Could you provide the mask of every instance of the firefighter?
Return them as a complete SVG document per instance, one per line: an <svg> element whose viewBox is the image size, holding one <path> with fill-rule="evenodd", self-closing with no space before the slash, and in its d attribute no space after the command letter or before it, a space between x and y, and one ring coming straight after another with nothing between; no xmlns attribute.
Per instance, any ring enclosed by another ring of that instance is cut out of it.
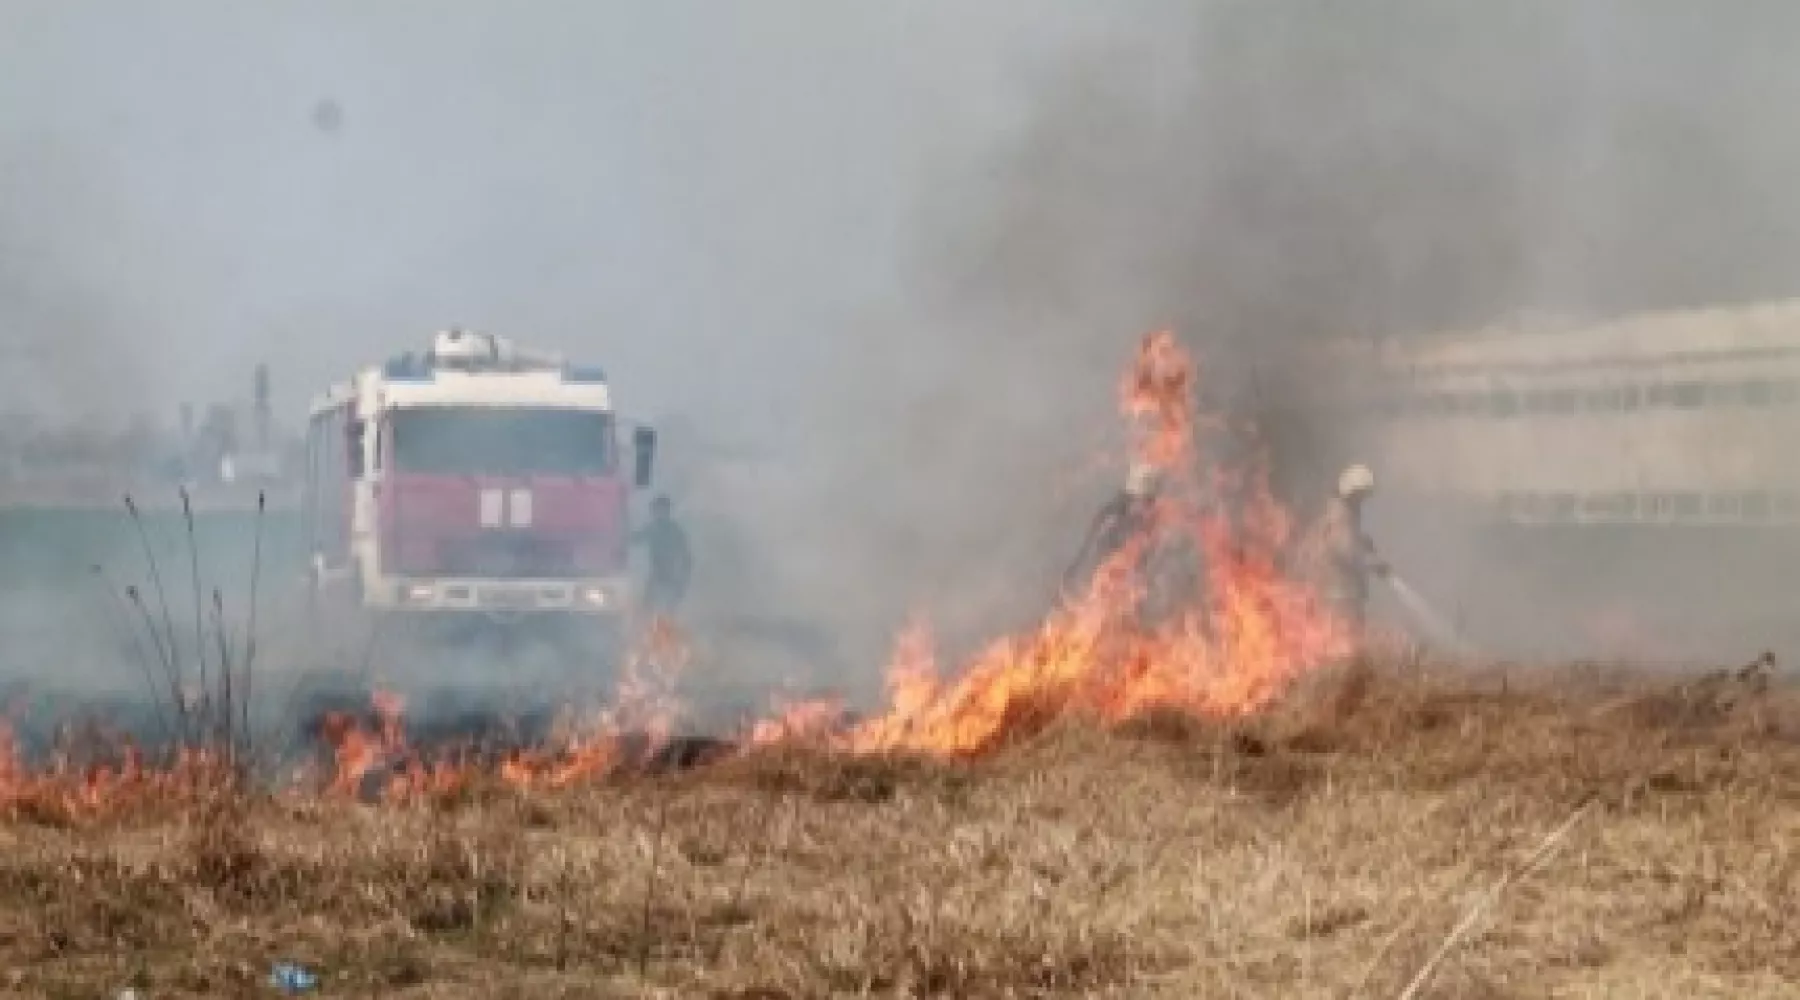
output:
<svg viewBox="0 0 1800 1000"><path fill-rule="evenodd" d="M1388 563L1378 552L1362 525L1363 505L1372 493L1375 483L1373 473L1366 465L1353 464L1343 470L1322 519L1317 554L1324 597L1331 607L1359 632L1365 624L1370 575L1387 578L1391 571Z"/></svg>
<svg viewBox="0 0 1800 1000"><path fill-rule="evenodd" d="M1075 559L1064 574L1063 582L1065 591L1076 591L1086 586L1100 566L1132 538L1146 530L1151 522L1150 516L1160 483L1157 469L1146 464L1136 464L1129 471L1125 487L1098 511Z"/></svg>
<svg viewBox="0 0 1800 1000"><path fill-rule="evenodd" d="M644 545L647 550L649 566L643 597L644 608L653 614L671 614L680 603L688 587L692 566L691 552L685 531L672 516L672 501L665 495L659 495L652 501L652 521L632 534L632 543Z"/></svg>

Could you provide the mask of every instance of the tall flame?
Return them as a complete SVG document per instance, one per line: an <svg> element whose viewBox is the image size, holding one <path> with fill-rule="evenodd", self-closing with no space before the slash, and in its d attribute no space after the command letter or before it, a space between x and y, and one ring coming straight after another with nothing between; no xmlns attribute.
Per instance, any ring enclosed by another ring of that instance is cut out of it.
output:
<svg viewBox="0 0 1800 1000"><path fill-rule="evenodd" d="M1157 472L1161 485L1143 526L1116 552L1104 559L1089 585L1054 608L1034 631L997 640L973 657L952 679L941 676L928 631L916 623L901 635L889 668L888 705L883 713L836 735L836 744L850 751L910 750L958 755L976 754L1061 715L1083 715L1113 722L1156 707L1210 715L1243 715L1265 706L1305 670L1348 653L1352 646L1349 628L1331 617L1309 589L1281 570L1290 531L1287 516L1270 494L1261 467L1230 469L1206 461L1200 446L1214 443L1219 424L1196 422L1193 362L1173 333L1160 330L1144 338L1121 383L1121 405L1130 430L1130 459ZM831 713L803 704L753 733L753 740L770 741L817 729ZM1182 550L1200 565L1189 588L1178 586Z"/></svg>

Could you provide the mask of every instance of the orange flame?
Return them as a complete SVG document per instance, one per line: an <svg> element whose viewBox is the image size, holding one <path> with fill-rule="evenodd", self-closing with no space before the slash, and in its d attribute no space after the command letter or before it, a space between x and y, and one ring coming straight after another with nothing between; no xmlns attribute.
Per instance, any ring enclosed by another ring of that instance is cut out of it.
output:
<svg viewBox="0 0 1800 1000"><path fill-rule="evenodd" d="M376 725L368 729L349 716L339 713L328 714L322 722L322 736L331 746L334 759L334 772L325 789L327 796L352 797L357 795L368 775L378 767L403 755L406 749L403 724L404 702L397 694L377 690L370 698L376 717Z"/></svg>
<svg viewBox="0 0 1800 1000"><path fill-rule="evenodd" d="M561 753L522 752L510 755L501 768L502 779L516 785L560 788L613 773L621 767L643 762L669 742L681 708L672 689L692 657L686 638L671 621L660 617L652 619L626 660L612 707L601 713L591 726L572 735Z"/></svg>
<svg viewBox="0 0 1800 1000"><path fill-rule="evenodd" d="M562 746L514 750L498 763L497 773L502 781L521 787L561 788L608 775L622 767L643 762L670 740L679 708L671 688L690 658L686 639L667 619L652 620L626 660L614 702L588 725L570 732ZM324 788L327 796L354 797L364 788L368 774L387 763L391 771L381 794L390 803L442 797L467 787L479 772L475 765L461 760L428 760L408 748L402 721L404 703L397 695L378 691L372 699L378 725L367 729L341 713L326 716L322 735L334 750L334 773Z"/></svg>
<svg viewBox="0 0 1800 1000"><path fill-rule="evenodd" d="M1132 461L1146 464L1162 473L1178 472L1192 455L1194 435L1192 396L1193 365L1172 332L1164 330L1147 335L1140 344L1137 356L1122 378L1120 386L1121 405L1131 432L1130 450Z"/></svg>
<svg viewBox="0 0 1800 1000"><path fill-rule="evenodd" d="M1131 431L1131 458L1158 471L1163 483L1144 526L1122 548L1105 559L1085 591L1062 602L1034 632L1001 638L979 653L950 681L940 677L928 631L916 623L901 633L889 668L888 705L883 713L837 735L835 744L852 752L906 750L961 755L980 753L1061 716L1082 715L1113 722L1158 706L1207 715L1241 715L1264 707L1305 670L1350 652L1350 632L1328 614L1309 589L1280 570L1289 535L1288 517L1269 493L1262 470L1207 467L1196 447L1219 425L1195 423L1193 363L1172 332L1160 331L1145 337L1121 384L1121 404ZM813 703L793 707L751 732L752 742L769 742L817 732L830 707ZM1204 585L1182 589L1166 569L1184 549L1204 567L1192 577ZM1174 603L1152 614L1158 598Z"/></svg>
<svg viewBox="0 0 1800 1000"><path fill-rule="evenodd" d="M117 746L117 763L92 762L78 767L66 752L56 752L46 766L34 768L23 759L10 726L0 725L0 815L15 816L25 813L51 815L70 820L95 820L136 808L195 801L210 792L230 786L234 774L222 756L200 749L182 748L172 759L154 767L146 765L138 748L128 741Z"/></svg>

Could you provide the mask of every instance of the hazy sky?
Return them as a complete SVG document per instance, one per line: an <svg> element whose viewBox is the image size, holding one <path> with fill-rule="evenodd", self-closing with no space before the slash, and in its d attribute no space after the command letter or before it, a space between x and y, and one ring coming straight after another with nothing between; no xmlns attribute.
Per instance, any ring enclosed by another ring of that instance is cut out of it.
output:
<svg viewBox="0 0 1800 1000"><path fill-rule="evenodd" d="M1111 351L1139 325L1179 320L1187 333L1235 337L1424 328L1532 308L1616 309L1784 292L1800 259L1800 202L1785 193L1800 161L1789 119L1800 85L1780 40L1800 28L1796 7L1745 0L1729 19L1677 2L1520 3L1478 8L1432 2L998 0L906 3L541 0L525 5L443 0L286 4L0 0L0 341L23 351L7 371L16 407L170 409L177 398L246 390L256 360L274 364L279 405L294 414L323 382L451 324L485 326L577 351L612 369L626 407L739 421L772 418L842 372L844 351L956 313L926 299L953 285L1011 315L960 308L970 322L1040 328ZM314 114L325 100L342 110L333 131Z"/></svg>
<svg viewBox="0 0 1800 1000"><path fill-rule="evenodd" d="M846 325L894 294L903 233L935 171L980 156L1025 117L1030 72L1073 44L1102 40L1127 7L1074 2L859 4L820 0L735 4L697 0L532 2L122 3L6 0L0 46L0 336L29 352L9 373L28 406L169 406L182 396L246 391L255 360L274 365L278 403L292 411L322 382L452 324L483 326L579 351L612 369L625 404L658 410L728 397L742 409L744 379L778 400L781 368L805 364ZM319 127L314 110L327 99L342 109L336 132ZM132 377L94 394L94 377L124 367ZM128 363L112 361L129 332Z"/></svg>

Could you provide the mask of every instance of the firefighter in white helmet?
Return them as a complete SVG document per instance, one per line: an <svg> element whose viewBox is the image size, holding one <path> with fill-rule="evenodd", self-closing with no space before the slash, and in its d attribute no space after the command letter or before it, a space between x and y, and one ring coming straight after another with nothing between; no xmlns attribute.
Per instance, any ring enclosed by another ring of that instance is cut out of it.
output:
<svg viewBox="0 0 1800 1000"><path fill-rule="evenodd" d="M1127 480L1124 490L1126 495L1140 499L1148 499L1154 495L1160 482L1159 470L1147 463L1140 462L1132 465L1128 471Z"/></svg>
<svg viewBox="0 0 1800 1000"><path fill-rule="evenodd" d="M1351 464L1340 473L1335 493L1329 500L1315 537L1315 545L1311 556L1318 574L1323 597L1337 613L1359 631L1365 623L1370 575L1386 577L1391 569L1363 528L1362 507L1375 488L1374 474L1365 464Z"/></svg>
<svg viewBox="0 0 1800 1000"><path fill-rule="evenodd" d="M1142 462L1131 465L1123 488L1098 511L1075 559L1063 576L1064 591L1077 591L1086 586L1100 566L1134 536L1147 530L1155 500L1161 484L1160 469Z"/></svg>

